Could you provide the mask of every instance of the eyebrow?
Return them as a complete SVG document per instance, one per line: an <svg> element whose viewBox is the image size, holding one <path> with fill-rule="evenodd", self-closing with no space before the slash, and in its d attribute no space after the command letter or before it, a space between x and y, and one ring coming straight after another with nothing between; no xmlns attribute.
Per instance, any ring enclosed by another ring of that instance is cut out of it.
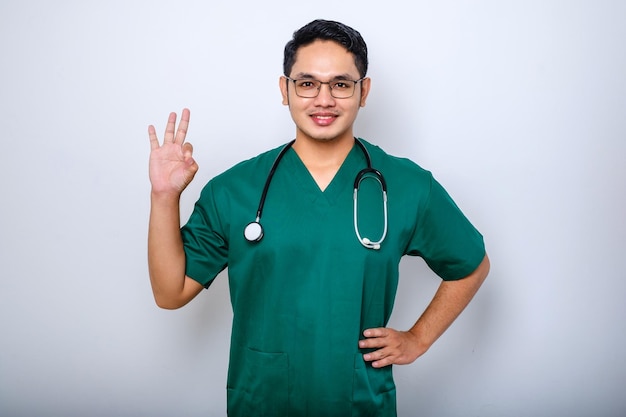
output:
<svg viewBox="0 0 626 417"><path fill-rule="evenodd" d="M345 73L343 74L338 74L331 78L331 80L340 80L351 81L355 81L356 79L349 74ZM295 74L294 78L297 79L312 79L316 80L318 79L311 74L307 73L297 73L299 74Z"/></svg>

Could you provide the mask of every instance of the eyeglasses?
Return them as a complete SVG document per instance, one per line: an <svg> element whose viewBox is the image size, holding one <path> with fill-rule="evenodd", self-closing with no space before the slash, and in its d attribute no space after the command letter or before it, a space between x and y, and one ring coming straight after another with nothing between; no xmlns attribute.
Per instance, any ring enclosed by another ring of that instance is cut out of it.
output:
<svg viewBox="0 0 626 417"><path fill-rule="evenodd" d="M326 84L329 86L331 97L340 99L349 98L354 95L356 84L363 80L364 78L356 80L349 80L339 79L326 82L322 82L311 78L301 79L295 79L285 76L286 79L294 83L296 95L303 98L314 98L319 95L322 85Z"/></svg>

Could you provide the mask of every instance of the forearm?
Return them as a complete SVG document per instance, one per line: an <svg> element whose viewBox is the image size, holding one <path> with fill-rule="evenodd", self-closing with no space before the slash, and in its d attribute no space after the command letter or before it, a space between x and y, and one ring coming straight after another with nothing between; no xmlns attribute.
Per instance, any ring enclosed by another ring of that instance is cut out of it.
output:
<svg viewBox="0 0 626 417"><path fill-rule="evenodd" d="M415 335L420 347L418 348L424 352L439 338L461 313L473 298L485 279L489 271L490 266L488 257L486 255L482 262L474 272L465 278L455 281L446 281L442 282L431 302L416 323L409 331Z"/></svg>
<svg viewBox="0 0 626 417"><path fill-rule="evenodd" d="M152 193L151 198L151 208L148 235L148 264L152 289L157 305L163 308L177 308L182 303L179 299L183 293L185 284L185 257L180 230L179 196L165 196Z"/></svg>
<svg viewBox="0 0 626 417"><path fill-rule="evenodd" d="M400 331L389 328L378 328L366 329L364 333L365 339L359 341L359 348L364 349L376 349L375 351L363 354L363 358L377 368L395 364L409 364L425 353L453 322L472 299L489 272L489 260L486 255L482 262L474 272L461 280L444 282L440 286L434 297L422 315L409 331Z"/></svg>

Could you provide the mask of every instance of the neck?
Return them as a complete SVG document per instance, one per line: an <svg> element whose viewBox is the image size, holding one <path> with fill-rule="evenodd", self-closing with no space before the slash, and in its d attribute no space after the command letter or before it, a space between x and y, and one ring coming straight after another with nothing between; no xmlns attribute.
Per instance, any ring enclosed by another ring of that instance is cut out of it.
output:
<svg viewBox="0 0 626 417"><path fill-rule="evenodd" d="M323 141L311 139L297 138L293 146L293 148L322 191L328 186L341 166L354 145L354 138L351 136L346 138Z"/></svg>

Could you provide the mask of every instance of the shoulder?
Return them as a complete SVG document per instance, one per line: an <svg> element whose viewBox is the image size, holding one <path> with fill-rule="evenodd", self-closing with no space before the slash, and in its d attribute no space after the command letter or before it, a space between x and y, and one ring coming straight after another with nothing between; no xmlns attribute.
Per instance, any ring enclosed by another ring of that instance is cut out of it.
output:
<svg viewBox="0 0 626 417"><path fill-rule="evenodd" d="M408 180L422 182L426 185L430 183L432 179L432 173L425 169L409 158L392 155L388 153L378 146L370 143L363 139L359 139L365 146L370 155L372 162L372 166L391 180L396 179L402 182L406 182Z"/></svg>

